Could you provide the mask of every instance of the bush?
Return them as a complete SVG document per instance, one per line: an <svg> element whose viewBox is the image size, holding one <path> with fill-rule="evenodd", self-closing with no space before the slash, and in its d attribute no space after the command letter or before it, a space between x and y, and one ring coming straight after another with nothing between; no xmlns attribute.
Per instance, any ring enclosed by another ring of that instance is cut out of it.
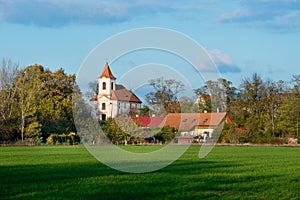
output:
<svg viewBox="0 0 300 200"><path fill-rule="evenodd" d="M68 134L68 135L64 133L62 134L56 134L52 133L47 139L47 144L52 145L62 144L66 144L75 145L80 143L80 138L78 134L73 132L72 132Z"/></svg>

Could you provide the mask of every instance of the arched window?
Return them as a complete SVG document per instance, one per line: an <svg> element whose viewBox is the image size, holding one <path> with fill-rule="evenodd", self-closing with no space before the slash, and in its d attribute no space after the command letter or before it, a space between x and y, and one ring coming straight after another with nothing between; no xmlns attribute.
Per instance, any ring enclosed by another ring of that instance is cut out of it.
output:
<svg viewBox="0 0 300 200"><path fill-rule="evenodd" d="M106 82L103 82L102 85L102 89L105 90L106 90Z"/></svg>
<svg viewBox="0 0 300 200"><path fill-rule="evenodd" d="M102 110L106 110L106 104L104 103L102 103Z"/></svg>

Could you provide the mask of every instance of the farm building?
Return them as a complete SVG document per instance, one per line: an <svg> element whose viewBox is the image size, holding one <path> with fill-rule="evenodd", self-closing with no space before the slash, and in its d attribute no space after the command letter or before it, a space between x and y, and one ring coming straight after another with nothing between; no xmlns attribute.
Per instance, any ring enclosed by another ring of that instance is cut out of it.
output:
<svg viewBox="0 0 300 200"><path fill-rule="evenodd" d="M165 117L137 117L136 119L138 123L144 127L158 127L169 126L174 128L178 131L179 135L175 139L175 143L186 144L191 143L194 139L198 140L202 138L204 142L207 139L211 138L215 129L223 123L231 123L232 121L226 112L222 112L220 113L170 113Z"/></svg>
<svg viewBox="0 0 300 200"><path fill-rule="evenodd" d="M181 134L183 136L191 135L196 136L202 134L207 133L210 138L214 129L218 127L222 122L224 122L228 123L232 121L229 117L226 112L221 112L223 113L169 113L166 117L164 121L164 126L168 126L173 127L178 130Z"/></svg>
<svg viewBox="0 0 300 200"><path fill-rule="evenodd" d="M190 143L192 138L199 141L200 137L205 142L208 138L212 138L213 131L224 122L224 123L228 123L233 122L225 111L220 113L171 113L167 115L164 121L164 126L168 126L173 127L179 131L180 135L174 140L178 143Z"/></svg>

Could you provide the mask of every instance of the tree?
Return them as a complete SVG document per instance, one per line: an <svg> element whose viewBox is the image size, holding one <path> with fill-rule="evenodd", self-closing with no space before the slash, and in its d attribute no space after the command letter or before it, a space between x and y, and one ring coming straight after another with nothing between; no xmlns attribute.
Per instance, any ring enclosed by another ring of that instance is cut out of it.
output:
<svg viewBox="0 0 300 200"><path fill-rule="evenodd" d="M193 99L186 96L182 96L184 97L181 97L179 101L180 105L180 112L185 113L198 113L199 111L199 107L195 101Z"/></svg>
<svg viewBox="0 0 300 200"><path fill-rule="evenodd" d="M112 118L108 118L106 121L102 121L101 123L101 127L105 134L113 144L118 144L116 145L123 143L123 144L130 140L130 135L124 132L120 126L118 124L116 120Z"/></svg>
<svg viewBox="0 0 300 200"><path fill-rule="evenodd" d="M271 80L263 81L257 73L254 73L251 78L245 78L239 89L238 99L230 104L230 115L234 122L236 123L239 130L246 134L244 138L248 138L250 142L269 142L276 137L284 137L288 135L295 135L297 119L295 117L299 111L297 111L297 98L295 98L295 92L289 90L285 82L281 80L277 82Z"/></svg>
<svg viewBox="0 0 300 200"><path fill-rule="evenodd" d="M297 93L299 96L300 92L300 75L294 75L292 81L292 83L294 83L293 91Z"/></svg>
<svg viewBox="0 0 300 200"><path fill-rule="evenodd" d="M72 132L76 132L75 126L73 120L72 100L73 94L77 93L81 96L78 86L76 84L76 79L75 75L67 75L62 68L61 68L54 72L49 71L51 70L46 70L41 74L41 78L44 84L40 92L43 98L39 101L41 110L39 108L38 116L39 120L43 126L42 127L43 137L48 137L52 133L57 133L59 134Z"/></svg>
<svg viewBox="0 0 300 200"><path fill-rule="evenodd" d="M284 98L282 98L280 106L278 110L278 122L276 125L277 129L279 133L280 134L284 136L295 137L299 138L299 130L300 122L299 124L300 114L300 95L299 90L300 80L299 75L294 75L293 78L292 83L294 84L292 90L288 92L290 93L285 94Z"/></svg>
<svg viewBox="0 0 300 200"><path fill-rule="evenodd" d="M277 83L270 80L268 80L265 84L265 98L263 101L265 113L265 119L266 123L265 127L268 129L271 129L273 137L274 135L275 137L275 130L278 117L278 112L280 105L282 101L281 98L282 100L283 93L280 92L281 88L283 82L281 81L277 82Z"/></svg>
<svg viewBox="0 0 300 200"><path fill-rule="evenodd" d="M21 139L23 142L24 138L26 123L26 119L29 117L36 117L36 114L38 110L38 102L41 98L40 92L44 84L41 80L40 76L43 70L43 67L39 65L33 65L35 66L30 66L20 71L18 75L17 79L15 83L15 86L17 89L18 107L19 105L21 124L20 123L21 133Z"/></svg>
<svg viewBox="0 0 300 200"><path fill-rule="evenodd" d="M98 88L99 86L97 81L91 81L93 82L89 82L88 85L88 90L85 94L85 96L88 98L86 99L90 99L92 98L96 95L98 94L99 88Z"/></svg>
<svg viewBox="0 0 300 200"><path fill-rule="evenodd" d="M229 110L229 104L234 101L236 101L237 96L236 93L237 89L233 86L232 87L232 82L222 78L220 78L216 81L211 81L213 80L206 81L205 85L201 87L194 90L195 93L198 97L198 103L200 112L205 112L203 111L212 112L218 112L216 111L224 112L228 112Z"/></svg>
<svg viewBox="0 0 300 200"><path fill-rule="evenodd" d="M42 135L45 141L48 136L52 133L59 134L67 134L71 132L76 132L75 126L73 121L72 102L72 94L79 90L75 81L75 75L66 75L63 69L61 68L54 72L52 72L48 69L45 70L43 66L39 65L33 65L25 68L20 71L13 85L17 88L16 94L20 125L20 132L22 141L26 138L38 137Z"/></svg>
<svg viewBox="0 0 300 200"><path fill-rule="evenodd" d="M0 102L1 100L0 109L0 116L2 120L6 121L11 117L15 100L16 89L13 84L17 76L19 68L18 64L13 64L11 60L5 61L7 60L3 59L2 64L0 71Z"/></svg>
<svg viewBox="0 0 300 200"><path fill-rule="evenodd" d="M169 105L171 105L176 102L178 102L179 95L180 93L183 89L184 85L179 81L177 81L173 79L169 79L165 80L164 81L163 77L157 79L153 79L149 81L150 86L152 86L154 90L155 91L149 92L146 96L146 100L148 104L152 107L152 110L156 110L158 115L162 115L166 113L174 112L173 107Z"/></svg>
<svg viewBox="0 0 300 200"><path fill-rule="evenodd" d="M217 112L221 111L222 112L226 111L226 110L225 91L222 85L221 86L219 80L217 81L212 81L210 80L206 82L206 84L209 90L209 92L211 99L211 106L212 112Z"/></svg>
<svg viewBox="0 0 300 200"><path fill-rule="evenodd" d="M39 139L39 138L41 131L41 124L37 121L33 120L26 128L25 134L26 132L26 137L31 138L37 139L35 140L38 141Z"/></svg>
<svg viewBox="0 0 300 200"><path fill-rule="evenodd" d="M257 129L261 129L263 126L263 115L264 107L262 103L263 98L264 100L265 94L265 85L263 81L260 76L256 73L254 73L251 78L246 78L242 83L240 89L239 98L241 109L248 113L249 118L246 119L252 127L253 128ZM256 133L259 130L255 130Z"/></svg>
<svg viewBox="0 0 300 200"><path fill-rule="evenodd" d="M299 137L299 129L300 109L300 98L293 95L290 95L290 96L283 100L283 101L279 109L279 114L278 118L279 118L277 126L278 132L284 136L295 137Z"/></svg>
<svg viewBox="0 0 300 200"><path fill-rule="evenodd" d="M262 112L261 101L264 97L265 91L265 86L263 81L260 76L256 73L254 73L251 79L247 78L245 79L241 85L240 94L240 100L244 101L246 103L248 110L249 108L251 113L252 112L256 114L260 114Z"/></svg>
<svg viewBox="0 0 300 200"><path fill-rule="evenodd" d="M157 142L158 141L159 141L163 143L164 145L167 142L169 142L174 138L176 134L176 130L172 127L169 126L165 126L155 135L154 136Z"/></svg>
<svg viewBox="0 0 300 200"><path fill-rule="evenodd" d="M8 60L3 59L2 64L0 68L0 124L0 142L10 140L14 138L16 134L17 131L15 125L17 119L16 114L16 87L14 86L14 82L16 78L19 71L19 67L18 64L13 64L11 60L6 61Z"/></svg>
<svg viewBox="0 0 300 200"><path fill-rule="evenodd" d="M150 116L150 109L147 105L143 105L143 106L140 110L140 116Z"/></svg>
<svg viewBox="0 0 300 200"><path fill-rule="evenodd" d="M74 121L76 124L76 131L80 136L80 141L81 141L90 145L97 145L101 144L108 143L107 139L103 135L103 130L99 129L99 121L95 120L92 116L92 109L88 103L84 100L83 96L80 91L81 90L76 90L72 95L72 101L73 113ZM103 121L100 122L101 127L105 130L107 127L107 123ZM73 121L69 121L73 123L70 127L74 126L74 125Z"/></svg>

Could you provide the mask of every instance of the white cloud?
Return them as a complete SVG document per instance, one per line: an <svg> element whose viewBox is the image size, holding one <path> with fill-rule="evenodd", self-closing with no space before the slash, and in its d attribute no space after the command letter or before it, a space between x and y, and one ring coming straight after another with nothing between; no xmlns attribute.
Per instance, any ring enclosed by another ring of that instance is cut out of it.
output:
<svg viewBox="0 0 300 200"><path fill-rule="evenodd" d="M219 18L219 22L224 23L228 23L235 24L243 26L248 26L265 28L281 32L295 31L298 32L300 31L300 22L299 18L300 6L300 1L296 0L240 0L238 6L238 8L228 13L222 14Z"/></svg>
<svg viewBox="0 0 300 200"><path fill-rule="evenodd" d="M215 50L209 50L208 52L212 59L215 63L217 66L219 71L223 73L226 73L230 72L235 73L241 72L240 68L237 67L234 63L232 59L229 55L224 53L217 49L213 49Z"/></svg>
<svg viewBox="0 0 300 200"><path fill-rule="evenodd" d="M216 64L220 64L233 65L233 62L230 56L221 52L220 50L216 49L212 50L210 50L209 53L212 58Z"/></svg>
<svg viewBox="0 0 300 200"><path fill-rule="evenodd" d="M129 20L135 16L143 15L149 13L163 12L170 11L172 7L170 3L165 3L161 1L147 2L149 1L132 1L128 2L119 0L115 1L105 1L91 0L87 1L83 0L76 0L72 1L68 0L56 0L52 1L32 0L16 0L14 1L0 0L0 9L2 16L2 20L7 22L23 24L33 24L39 26L64 26L73 23L98 24L106 24Z"/></svg>
<svg viewBox="0 0 300 200"><path fill-rule="evenodd" d="M80 23L87 24L110 24L129 20L150 14L164 13L169 14L175 18L185 18L188 16L190 20L196 20L198 16L204 17L200 15L208 16L215 4L213 0L204 0L200 2L196 0L191 0L187 2L167 0L150 0L152 1L144 0L72 0L54 0L50 1L42 0L0 0L0 11L2 10L3 21L12 23L27 24L32 24L38 26L48 26L53 27L60 26L64 26L72 23L76 24Z"/></svg>
<svg viewBox="0 0 300 200"><path fill-rule="evenodd" d="M202 0L204 1L191 0L187 2L167 0L154 0L150 1L146 0L54 0L50 1L42 0L0 0L0 22L5 22L23 24L30 24L38 26L53 27L59 27L71 24L89 24L93 25L110 24L127 21L144 16L151 16L158 13L168 14L176 20L183 20L188 21L193 20L200 23L204 21L213 23L217 21L223 24L229 24L252 27L259 27L273 30L281 32L294 31L300 31L300 22L299 18L300 6L300 0L240 0L235 3L231 3L225 10L223 4L216 0Z"/></svg>

